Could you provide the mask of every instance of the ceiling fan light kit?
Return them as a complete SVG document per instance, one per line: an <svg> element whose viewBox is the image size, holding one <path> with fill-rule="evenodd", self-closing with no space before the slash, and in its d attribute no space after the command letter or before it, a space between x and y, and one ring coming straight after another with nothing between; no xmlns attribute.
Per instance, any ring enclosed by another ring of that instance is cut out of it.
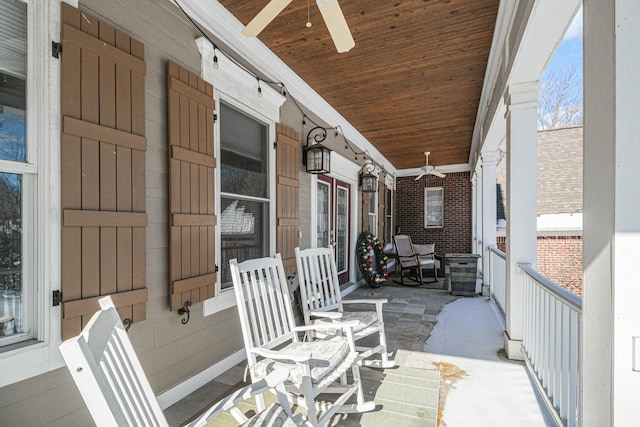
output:
<svg viewBox="0 0 640 427"><path fill-rule="evenodd" d="M347 52L355 46L355 42L353 38L341 8L337 0L315 0L338 52L341 53ZM292 0L271 0L245 27L241 33L246 36L256 36L292 2ZM310 22L308 20L305 27L311 27Z"/></svg>

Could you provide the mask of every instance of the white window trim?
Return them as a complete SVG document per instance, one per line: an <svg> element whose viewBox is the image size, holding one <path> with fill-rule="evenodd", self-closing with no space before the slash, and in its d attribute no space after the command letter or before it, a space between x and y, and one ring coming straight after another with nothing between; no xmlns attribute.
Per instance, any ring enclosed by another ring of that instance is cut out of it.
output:
<svg viewBox="0 0 640 427"><path fill-rule="evenodd" d="M58 349L61 339L61 307L51 307L51 291L60 289L60 176L60 61L51 56L51 40L60 40L60 0L44 2L28 2L27 15L28 62L27 87L27 127L29 159L22 172L33 175L33 179L25 179L25 204L28 216L23 227L25 246L25 263L30 266L25 271L24 281L33 281L36 285L33 301L33 308L38 314L33 325L35 343L0 352L0 387L8 385L65 366ZM72 5L77 6L77 2L67 1Z"/></svg>
<svg viewBox="0 0 640 427"><path fill-rule="evenodd" d="M213 61L214 51L213 46L205 37L200 37L196 41L201 57L201 72L202 78L214 87L215 106L216 112L220 112L220 101L234 107L267 125L268 129L268 141L270 148L268 156L269 166L269 253L276 253L276 235L272 231L276 229L276 217L275 194L276 190L275 171L275 148L270 143L276 140L276 124L280 119L280 108L286 98L267 84L261 84L262 96L258 96L258 81L218 51L217 55L219 67L213 69ZM215 297L205 300L203 304L203 315L208 316L236 305L235 295L232 288L222 290L220 274L216 283ZM221 265L221 253L220 249L221 235L220 230L217 225L215 229L216 251L216 264ZM219 160L220 120L214 124L215 155ZM220 195L220 167L216 171L216 178L215 187L216 197ZM220 204L216 202L216 214L220 219Z"/></svg>
<svg viewBox="0 0 640 427"><path fill-rule="evenodd" d="M441 194L442 210L442 215L444 216L444 187L425 187L424 190L424 228L427 229L444 228L444 218L441 221L441 225L428 225L427 214L427 202L428 204L427 195L427 191L440 190Z"/></svg>

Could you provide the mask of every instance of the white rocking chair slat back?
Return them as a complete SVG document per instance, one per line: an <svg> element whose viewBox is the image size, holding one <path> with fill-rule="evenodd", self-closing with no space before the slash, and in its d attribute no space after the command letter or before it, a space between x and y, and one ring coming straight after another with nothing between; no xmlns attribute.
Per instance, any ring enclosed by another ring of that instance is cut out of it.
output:
<svg viewBox="0 0 640 427"><path fill-rule="evenodd" d="M319 248L317 249L308 249L303 252L297 249L298 271L300 276L299 283L302 288L302 294L306 300L306 306L312 310L323 311L332 310L341 306L341 296L334 285L338 280L336 273L335 261L331 252L326 250L326 248Z"/></svg>
<svg viewBox="0 0 640 427"><path fill-rule="evenodd" d="M133 348L120 321L119 315L110 298L99 301L104 308L94 316L83 330L82 334L61 344L60 350L79 389L87 406L91 412L98 411L100 421L99 425L146 426L166 426L167 423Z"/></svg>
<svg viewBox="0 0 640 427"><path fill-rule="evenodd" d="M251 260L239 263L235 259L230 261L231 274L242 286L234 286L238 303L238 308L241 319L243 330L250 331L250 334L243 334L247 348L264 347L269 348L281 342L283 338L296 337L292 329L295 327L285 274L278 254L273 258L261 259L262 263L257 265Z"/></svg>

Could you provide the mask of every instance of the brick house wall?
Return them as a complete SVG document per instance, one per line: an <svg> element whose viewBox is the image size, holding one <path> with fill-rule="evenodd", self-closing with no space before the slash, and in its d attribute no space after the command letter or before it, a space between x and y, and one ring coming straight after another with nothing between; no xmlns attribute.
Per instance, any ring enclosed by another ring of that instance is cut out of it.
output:
<svg viewBox="0 0 640 427"><path fill-rule="evenodd" d="M582 261L583 253L582 240L581 236L538 236L537 241L537 271L555 283L578 295L582 296ZM497 247L501 250L506 253L506 239L503 235L497 238Z"/></svg>
<svg viewBox="0 0 640 427"><path fill-rule="evenodd" d="M399 177L396 181L396 234L407 234L411 236L413 242L421 244L435 243L436 253L467 253L471 252L472 202L472 187L470 179L470 172L447 173L446 178L440 178L430 175L417 181L412 177ZM424 187L444 187L444 227L424 229Z"/></svg>

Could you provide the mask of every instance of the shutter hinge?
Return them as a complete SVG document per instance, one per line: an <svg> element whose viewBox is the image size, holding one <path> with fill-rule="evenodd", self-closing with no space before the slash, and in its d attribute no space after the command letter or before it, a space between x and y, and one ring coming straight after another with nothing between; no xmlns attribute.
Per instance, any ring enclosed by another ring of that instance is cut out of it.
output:
<svg viewBox="0 0 640 427"><path fill-rule="evenodd" d="M215 267L215 271L216 273L219 272L219 267L216 263Z"/></svg>
<svg viewBox="0 0 640 427"><path fill-rule="evenodd" d="M218 119L217 113L214 113L213 116L213 120L215 124L217 121L217 117Z"/></svg>
<svg viewBox="0 0 640 427"><path fill-rule="evenodd" d="M274 149L277 149L277 141L273 142L273 145Z"/></svg>
<svg viewBox="0 0 640 427"><path fill-rule="evenodd" d="M52 56L55 58L59 58L59 57L62 52L62 44L59 42L52 41Z"/></svg>
<svg viewBox="0 0 640 427"><path fill-rule="evenodd" d="M55 306L59 306L61 302L62 298L62 295L60 290L55 290L53 291L52 292L52 305Z"/></svg>

